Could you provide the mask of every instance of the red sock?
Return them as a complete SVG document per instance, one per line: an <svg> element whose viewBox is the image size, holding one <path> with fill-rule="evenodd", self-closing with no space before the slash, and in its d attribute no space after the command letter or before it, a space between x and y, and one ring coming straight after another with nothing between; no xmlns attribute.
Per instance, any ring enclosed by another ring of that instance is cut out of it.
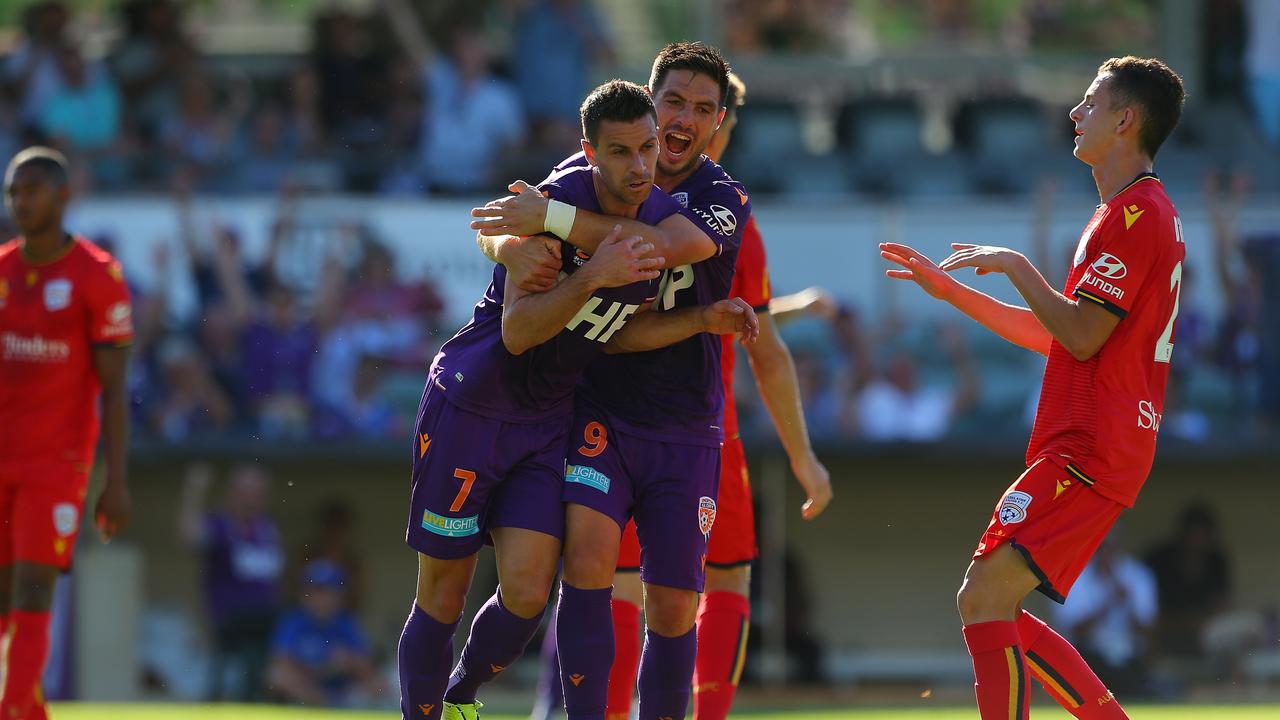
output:
<svg viewBox="0 0 1280 720"><path fill-rule="evenodd" d="M15 610L9 616L10 639L3 693L0 699L0 717L25 719L44 717L43 697L39 683L48 657L50 641L49 636L50 613Z"/></svg>
<svg viewBox="0 0 1280 720"><path fill-rule="evenodd" d="M749 627L750 605L748 598L730 591L708 592L702 599L697 618L697 633L698 649L693 679L694 691L694 720L724 720L728 716L741 675L746 653L746 645Z"/></svg>
<svg viewBox="0 0 1280 720"><path fill-rule="evenodd" d="M640 608L630 601L614 598L612 602L612 612L615 641L614 660L609 679L606 713L606 720L629 720L634 697L641 652L640 627Z"/></svg>
<svg viewBox="0 0 1280 720"><path fill-rule="evenodd" d="M964 637L974 665L976 698L982 720L1026 720L1028 716L1029 697L1029 684L1024 664L1017 624L1012 621L993 621L968 625L963 628Z"/></svg>
<svg viewBox="0 0 1280 720"><path fill-rule="evenodd" d="M1084 720L1127 720L1127 716L1117 701L1072 645L1067 640L1030 613L1024 611L1016 622L1030 673L1058 703L1075 717Z"/></svg>

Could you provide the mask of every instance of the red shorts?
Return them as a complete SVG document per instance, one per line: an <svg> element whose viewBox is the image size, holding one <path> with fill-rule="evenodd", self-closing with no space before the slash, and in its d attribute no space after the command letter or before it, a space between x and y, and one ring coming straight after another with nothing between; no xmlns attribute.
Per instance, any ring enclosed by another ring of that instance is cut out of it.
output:
<svg viewBox="0 0 1280 720"><path fill-rule="evenodd" d="M973 555L976 560L1006 542L1021 554L1041 582L1038 589L1052 600L1063 604L1072 586L1125 507L1101 495L1065 469L1066 461L1053 458L1041 458L1034 463L1008 488L995 507L992 518Z"/></svg>
<svg viewBox="0 0 1280 720"><path fill-rule="evenodd" d="M0 463L0 567L20 561L53 566L65 571L69 568L81 524L81 517L88 485L88 468L78 463L30 461L15 463Z"/></svg>
<svg viewBox="0 0 1280 720"><path fill-rule="evenodd" d="M735 437L724 442L721 452L721 468L715 522L708 544L707 566L724 569L750 564L758 555L752 496L744 450L741 440ZM640 566L640 549L634 523L629 521L622 534L617 565L618 571L638 571Z"/></svg>

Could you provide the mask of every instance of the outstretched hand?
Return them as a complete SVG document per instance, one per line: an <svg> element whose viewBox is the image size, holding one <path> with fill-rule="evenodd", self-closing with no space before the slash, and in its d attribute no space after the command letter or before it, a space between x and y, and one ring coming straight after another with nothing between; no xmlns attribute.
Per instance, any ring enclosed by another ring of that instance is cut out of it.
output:
<svg viewBox="0 0 1280 720"><path fill-rule="evenodd" d="M470 222L470 227L487 236L497 236L508 235L527 236L544 232L544 228L548 203L547 197L535 187L521 180L517 180L508 187L509 191L516 194L491 201L482 207L471 209L471 216L481 219Z"/></svg>
<svg viewBox="0 0 1280 720"><path fill-rule="evenodd" d="M885 273L887 277L914 281L931 296L943 300L949 289L956 281L949 276L935 263L926 256L906 245L886 242L879 245L881 257L900 266L903 269L888 269Z"/></svg>
<svg viewBox="0 0 1280 720"><path fill-rule="evenodd" d="M991 273L1006 273L1012 260L1019 254L1007 248L961 243L951 243L954 253L939 265L940 269L947 272L952 272L962 268L973 267L978 275L983 275Z"/></svg>

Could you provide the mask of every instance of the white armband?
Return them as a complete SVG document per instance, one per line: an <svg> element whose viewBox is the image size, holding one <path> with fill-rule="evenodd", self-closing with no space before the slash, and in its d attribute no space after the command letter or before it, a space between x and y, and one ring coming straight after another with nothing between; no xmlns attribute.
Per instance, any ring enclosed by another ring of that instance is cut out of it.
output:
<svg viewBox="0 0 1280 720"><path fill-rule="evenodd" d="M568 240L576 215L576 207L556 200L549 200L544 221L544 230L564 240Z"/></svg>

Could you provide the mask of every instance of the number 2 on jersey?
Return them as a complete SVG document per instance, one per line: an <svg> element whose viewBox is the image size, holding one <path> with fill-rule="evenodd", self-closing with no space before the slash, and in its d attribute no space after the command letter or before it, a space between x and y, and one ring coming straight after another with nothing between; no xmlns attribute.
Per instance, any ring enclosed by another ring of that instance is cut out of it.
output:
<svg viewBox="0 0 1280 720"><path fill-rule="evenodd" d="M1157 341L1155 348L1154 361L1159 362L1170 363L1174 345L1172 339L1175 323L1179 308L1182 273L1182 262L1180 261L1174 267L1170 280L1170 290L1176 294L1173 309L1167 325ZM1184 243L1182 225L1179 217L1174 216L1175 236L1178 243Z"/></svg>

